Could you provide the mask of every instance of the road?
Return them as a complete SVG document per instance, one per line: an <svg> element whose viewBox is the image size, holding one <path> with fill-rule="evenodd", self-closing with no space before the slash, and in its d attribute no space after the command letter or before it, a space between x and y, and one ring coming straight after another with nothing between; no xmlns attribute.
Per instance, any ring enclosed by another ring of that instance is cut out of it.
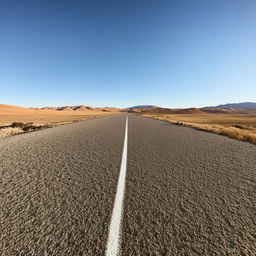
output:
<svg viewBox="0 0 256 256"><path fill-rule="evenodd" d="M0 255L12 256L21 255L63 255L105 255L110 233L110 223L115 217L113 208L117 200L120 207L121 218L118 236L118 255L252 255L256 255L256 146L222 136L146 118L129 115L127 139L128 144L126 168L123 197L116 196L121 164L123 157L126 114L90 120L20 135L0 140Z"/></svg>

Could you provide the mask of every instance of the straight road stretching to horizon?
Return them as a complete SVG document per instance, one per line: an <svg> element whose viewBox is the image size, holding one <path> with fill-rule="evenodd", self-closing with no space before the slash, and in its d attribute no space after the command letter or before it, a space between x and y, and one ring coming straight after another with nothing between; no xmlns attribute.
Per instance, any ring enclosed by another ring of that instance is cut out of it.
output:
<svg viewBox="0 0 256 256"><path fill-rule="evenodd" d="M1 173L0 186L0 255L12 256L21 255L69 255L112 255L196 255L256 255L256 146L245 142L238 141L222 136L132 115L115 115L66 125L7 138L0 141L0 169Z"/></svg>

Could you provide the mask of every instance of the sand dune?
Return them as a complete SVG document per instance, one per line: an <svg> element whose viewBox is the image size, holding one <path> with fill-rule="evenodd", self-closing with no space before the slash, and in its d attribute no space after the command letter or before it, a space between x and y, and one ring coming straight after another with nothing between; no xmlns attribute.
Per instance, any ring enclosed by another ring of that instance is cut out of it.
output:
<svg viewBox="0 0 256 256"><path fill-rule="evenodd" d="M114 112L127 111L124 109L122 109L110 107L97 107L99 108L95 108L95 110L98 110L106 112Z"/></svg>
<svg viewBox="0 0 256 256"><path fill-rule="evenodd" d="M4 104L0 104L0 111L3 110L3 111L5 110L9 111L7 110L23 110L28 108L26 108L17 106Z"/></svg>
<svg viewBox="0 0 256 256"><path fill-rule="evenodd" d="M93 108L89 106L86 106L83 105L79 106L73 107L73 110L78 111L84 111L93 110Z"/></svg>

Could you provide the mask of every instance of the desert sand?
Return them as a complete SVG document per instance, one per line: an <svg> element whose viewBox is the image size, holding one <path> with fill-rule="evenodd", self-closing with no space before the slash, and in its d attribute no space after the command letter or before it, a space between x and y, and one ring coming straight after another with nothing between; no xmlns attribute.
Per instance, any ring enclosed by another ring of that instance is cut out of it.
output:
<svg viewBox="0 0 256 256"><path fill-rule="evenodd" d="M121 109L109 108L94 108L87 106L70 106L56 107L34 108L27 108L15 106L10 105L0 104L0 137L8 137L8 136L22 133L25 131L20 127L10 127L14 123L20 123L29 124L31 127L31 129L26 129L26 131L31 131L36 129L50 127L63 124L70 123L78 121L85 120L92 118L116 114L120 113Z"/></svg>
<svg viewBox="0 0 256 256"><path fill-rule="evenodd" d="M93 117L118 113L119 109L107 108L94 108L86 106L76 106L70 107L72 106L58 107L47 107L42 109L32 108L27 108L9 105L0 104L0 125L8 125L14 122L32 122L35 124L56 123L61 122L75 121L88 119L89 117Z"/></svg>

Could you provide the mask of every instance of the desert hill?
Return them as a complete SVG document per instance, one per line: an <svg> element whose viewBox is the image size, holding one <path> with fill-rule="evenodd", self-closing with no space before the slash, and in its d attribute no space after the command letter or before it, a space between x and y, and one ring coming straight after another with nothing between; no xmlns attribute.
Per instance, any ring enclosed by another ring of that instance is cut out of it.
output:
<svg viewBox="0 0 256 256"><path fill-rule="evenodd" d="M243 102L239 103L232 103L219 105L214 108L231 108L235 109L233 108L245 109L252 110L256 110L256 103L254 102Z"/></svg>
<svg viewBox="0 0 256 256"><path fill-rule="evenodd" d="M136 106L135 106L127 108L128 109L145 109L148 108L146 109L151 108L157 108L157 106L153 105L138 105Z"/></svg>
<svg viewBox="0 0 256 256"><path fill-rule="evenodd" d="M208 113L219 114L249 114L255 111L252 110L245 109L239 108L224 108L218 107L220 108L214 107L204 107L206 108L201 108L201 110Z"/></svg>
<svg viewBox="0 0 256 256"><path fill-rule="evenodd" d="M196 108L185 108L187 109L182 109L178 110L175 114L205 114L205 112L200 109Z"/></svg>
<svg viewBox="0 0 256 256"><path fill-rule="evenodd" d="M174 112L176 110L166 108L156 107L151 107L149 108L137 108L127 109L125 110L129 112L130 113L158 113L167 114L167 113L169 114Z"/></svg>

